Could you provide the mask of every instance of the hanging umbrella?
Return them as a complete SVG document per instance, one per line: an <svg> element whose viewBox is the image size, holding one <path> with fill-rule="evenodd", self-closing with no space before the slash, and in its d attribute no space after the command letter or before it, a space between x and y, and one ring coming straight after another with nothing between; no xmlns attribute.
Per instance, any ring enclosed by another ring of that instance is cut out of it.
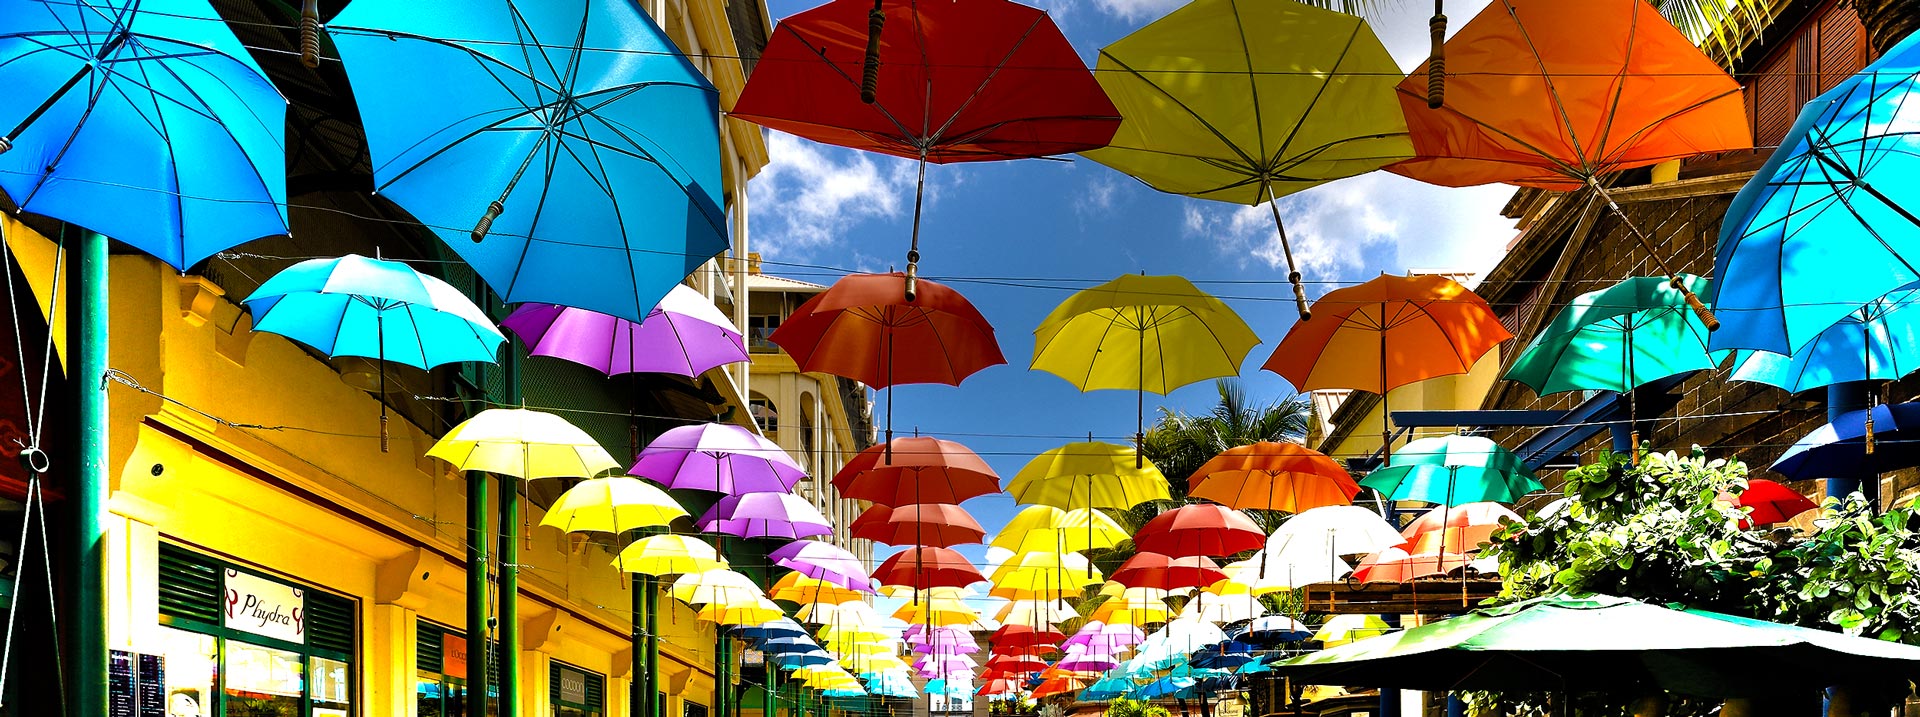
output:
<svg viewBox="0 0 1920 717"><path fill-rule="evenodd" d="M1187 587L1201 587L1222 580L1227 577L1211 559L1204 556L1174 557L1152 552L1137 552L1113 572L1112 580L1130 587L1148 587L1169 590Z"/></svg>
<svg viewBox="0 0 1920 717"><path fill-rule="evenodd" d="M1334 555L1352 555L1367 554L1402 544L1406 539L1377 513L1355 506L1329 506L1309 510L1291 517L1270 536L1268 549L1278 551L1300 551L1305 554Z"/></svg>
<svg viewBox="0 0 1920 717"><path fill-rule="evenodd" d="M1309 316L1301 280L1276 199L1332 180L1363 174L1411 156L1406 119L1391 97L1399 68L1364 20L1286 0L1242 4L1229 0L1195 0L1100 50L1097 77L1125 118L1109 147L1085 152L1084 156L1135 177L1155 189L1179 195L1252 206L1267 203L1273 216L1302 319Z"/></svg>
<svg viewBox="0 0 1920 717"><path fill-rule="evenodd" d="M868 592L873 591L865 568L858 558L839 547L823 542L812 540L798 540L768 553L775 565L793 570L812 578L851 589Z"/></svg>
<svg viewBox="0 0 1920 717"><path fill-rule="evenodd" d="M1513 523L1524 522L1520 516L1499 503L1483 501L1458 505L1449 505L1427 511L1406 526L1401 533L1407 540L1410 552L1417 554L1445 551L1463 553L1475 551L1490 540L1492 535Z"/></svg>
<svg viewBox="0 0 1920 717"><path fill-rule="evenodd" d="M1207 622L1189 619L1179 619L1168 623L1150 636L1139 647L1135 659L1139 664L1155 670L1168 668L1185 662L1191 653L1226 640L1226 635L1219 627Z"/></svg>
<svg viewBox="0 0 1920 717"><path fill-rule="evenodd" d="M1920 198L1909 178L1920 139L1906 129L1920 116L1920 106L1908 101L1920 76L1920 39L1910 36L1859 72L1808 103L1766 163L1734 198L1723 219L1715 258L1713 302L1728 316L1727 329L1713 338L1713 348L1752 348L1783 355L1794 355L1823 332L1870 303L1919 280L1920 247L1915 244Z"/></svg>
<svg viewBox="0 0 1920 717"><path fill-rule="evenodd" d="M637 372L664 373L696 377L717 366L750 361L742 334L711 300L684 284L677 284L638 323L614 316L552 304L526 304L501 323L525 343L530 355L552 357L587 366L610 376Z"/></svg>
<svg viewBox="0 0 1920 717"><path fill-rule="evenodd" d="M1076 633L1065 641L1064 647L1071 649L1077 646L1091 653L1099 653L1112 654L1129 648L1144 640L1145 634L1139 627L1133 625L1110 623L1089 619Z"/></svg>
<svg viewBox="0 0 1920 717"><path fill-rule="evenodd" d="M541 520L539 525L557 528L564 532L604 532L618 534L638 528L667 526L675 519L690 515L663 491L642 481L626 477L607 477L584 480L569 488L557 498Z"/></svg>
<svg viewBox="0 0 1920 717"><path fill-rule="evenodd" d="M1373 615L1343 614L1330 617L1311 638L1329 648L1386 634L1392 630L1380 617Z"/></svg>
<svg viewBox="0 0 1920 717"><path fill-rule="evenodd" d="M1400 633L1298 657L1275 665L1275 671L1297 683L1379 686L1425 690L1524 690L1551 684L1556 689L1642 692L1652 689L1706 697L1788 695L1840 682L1903 683L1920 665L1920 647L1691 609L1678 610L1605 595L1578 597L1555 595L1481 610ZM1750 665L1773 665L1766 679L1756 680Z"/></svg>
<svg viewBox="0 0 1920 717"><path fill-rule="evenodd" d="M1217 646L1204 648L1196 652L1190 657L1189 664L1194 671L1207 670L1234 670L1259 659L1252 654L1252 645L1230 640Z"/></svg>
<svg viewBox="0 0 1920 717"><path fill-rule="evenodd" d="M1382 395L1382 450L1391 458L1391 431L1385 397L1394 388L1435 377L1467 373L1482 356L1512 336L1483 299L1455 281L1438 275L1403 277L1383 275L1364 283L1330 291L1314 303L1324 320L1296 322L1262 367L1287 379L1299 392L1339 387Z"/></svg>
<svg viewBox="0 0 1920 717"><path fill-rule="evenodd" d="M746 639L769 639L781 637L803 637L808 634L801 626L789 617L762 625L745 627L736 630L735 634Z"/></svg>
<svg viewBox="0 0 1920 717"><path fill-rule="evenodd" d="M919 545L944 548L962 544L979 543L985 536L984 530L964 508L950 504L929 503L902 506L896 509L877 504L870 506L849 525L849 535L854 538L871 540L891 545Z"/></svg>
<svg viewBox="0 0 1920 717"><path fill-rule="evenodd" d="M642 449L628 474L646 478L669 489L696 489L735 495L750 493L788 492L808 475L782 448L747 428L730 424L704 423L673 428L663 433Z"/></svg>
<svg viewBox="0 0 1920 717"><path fill-rule="evenodd" d="M960 587L987 580L967 558L949 548L914 546L887 558L872 574L873 581L886 585L907 586L917 590L924 590L936 587Z"/></svg>
<svg viewBox="0 0 1920 717"><path fill-rule="evenodd" d="M1739 508L1748 509L1742 523L1743 528L1755 525L1767 525L1787 522L1795 516L1810 510L1816 510L1820 506L1803 495L1777 482L1764 479L1750 479L1745 489L1736 494L1723 493L1716 499Z"/></svg>
<svg viewBox="0 0 1920 717"><path fill-rule="evenodd" d="M0 4L0 82L10 98L0 110L0 185L15 209L66 221L123 241L183 271L215 253L258 238L287 234L284 127L287 103L211 5L203 0L82 0L54 3L13 0Z"/></svg>
<svg viewBox="0 0 1920 717"><path fill-rule="evenodd" d="M1308 639L1313 631L1292 617L1284 615L1271 615L1254 619L1236 639L1260 647L1266 647L1288 642L1296 642Z"/></svg>
<svg viewBox="0 0 1920 717"><path fill-rule="evenodd" d="M790 540L833 534L833 526L812 504L792 494L766 492L724 496L696 522L696 527L703 532L720 533L747 538L768 538Z"/></svg>
<svg viewBox="0 0 1920 717"><path fill-rule="evenodd" d="M1009 600L995 617L996 621L1002 624L1050 624L1058 626L1077 619L1081 616L1066 599L1040 600ZM1070 589L1079 586L1069 585L1068 595L1077 593Z"/></svg>
<svg viewBox="0 0 1920 717"><path fill-rule="evenodd" d="M1295 590L1302 587L1339 581L1350 573L1351 567L1346 561L1309 541L1297 543L1269 540L1269 546L1253 557L1232 563L1223 569L1228 575L1228 582L1256 596Z"/></svg>
<svg viewBox="0 0 1920 717"><path fill-rule="evenodd" d="M727 247L716 89L637 5L593 0L422 6L408 0L354 2L327 26L353 87L374 166L374 191L403 207L464 259L508 304L549 302L641 322L677 283Z"/></svg>
<svg viewBox="0 0 1920 717"><path fill-rule="evenodd" d="M865 600L868 593L813 578L800 572L789 572L776 581L769 589L769 596L773 599L805 604L834 604L857 603Z"/></svg>
<svg viewBox="0 0 1920 717"><path fill-rule="evenodd" d="M1787 355L1764 351L1747 350L1736 352L1735 367L1729 377L1735 380L1759 382L1797 393L1838 383L1860 381L1888 381L1900 379L1920 369L1920 312L1909 309L1920 300L1920 285L1911 284L1865 304Z"/></svg>
<svg viewBox="0 0 1920 717"><path fill-rule="evenodd" d="M1880 404L1870 409L1849 412L1801 437L1769 469L1793 481L1845 475L1877 474L1920 464L1920 439L1909 438L1905 432L1910 427L1920 427L1920 403Z"/></svg>
<svg viewBox="0 0 1920 717"><path fill-rule="evenodd" d="M1349 505L1359 489L1347 470L1325 455L1297 444L1284 442L1259 442L1228 449L1209 460L1189 476L1189 496L1213 501L1234 509L1256 509L1296 513L1316 507L1331 505Z"/></svg>
<svg viewBox="0 0 1920 717"><path fill-rule="evenodd" d="M892 614L893 618L911 626L940 628L957 627L963 628L981 625L979 612L957 599L922 597L921 602L904 604Z"/></svg>
<svg viewBox="0 0 1920 717"><path fill-rule="evenodd" d="M1123 597L1109 599L1099 604L1087 618L1092 621L1101 622L1121 628L1136 628L1140 626L1167 621L1171 614L1164 599L1156 597ZM1155 590L1164 595L1164 590L1153 588L1128 588L1128 590Z"/></svg>
<svg viewBox="0 0 1920 717"><path fill-rule="evenodd" d="M460 471L479 471L511 476L529 480L558 477L591 477L617 469L619 464L587 434L557 415L524 409L487 409L462 422L446 433L425 455L447 461Z"/></svg>
<svg viewBox="0 0 1920 717"><path fill-rule="evenodd" d="M1233 509L1211 504L1194 504L1163 512L1146 523L1133 539L1138 550L1180 557L1201 555L1222 556L1259 548L1264 545L1266 536L1245 514Z"/></svg>
<svg viewBox="0 0 1920 717"><path fill-rule="evenodd" d="M1040 9L1002 0L983 0L965 5L907 0L836 0L786 18L774 30L747 85L729 115L816 141L917 160L919 167L905 297L914 299L926 164L1034 158L1074 152L1107 144L1121 118L1053 21ZM864 102L852 101L857 84Z"/></svg>
<svg viewBox="0 0 1920 717"><path fill-rule="evenodd" d="M764 624L785 616L783 610L777 605L763 598L755 598L752 600L739 603L711 603L700 609L696 615L696 619L726 625L755 625Z"/></svg>
<svg viewBox="0 0 1920 717"><path fill-rule="evenodd" d="M930 437L905 437L867 448L847 461L831 481L842 497L891 506L903 506L929 503L958 504L972 498L1000 492L999 477L981 458L959 443Z"/></svg>
<svg viewBox="0 0 1920 717"><path fill-rule="evenodd" d="M989 639L990 643L997 647L1006 646L1016 647L1042 645L1056 646L1065 640L1065 636L1051 627L1037 627L1026 625L1006 625L993 632Z"/></svg>
<svg viewBox="0 0 1920 717"><path fill-rule="evenodd" d="M1389 464L1361 479L1360 485L1375 489L1391 501L1412 500L1449 506L1486 501L1513 503L1525 494L1544 489L1514 454L1487 438L1476 436L1447 435L1420 439L1407 444L1393 455Z"/></svg>
<svg viewBox="0 0 1920 717"><path fill-rule="evenodd" d="M1266 608L1250 591L1243 587L1232 594L1218 594L1208 591L1196 592L1180 613L1179 618L1203 621L1219 625L1246 621L1266 614ZM1220 583L1228 586L1232 583Z"/></svg>
<svg viewBox="0 0 1920 717"><path fill-rule="evenodd" d="M1143 445L1144 393L1168 394L1179 387L1207 379L1239 375L1240 362L1261 341L1229 306L1179 276L1150 276L1129 274L1076 293L1057 306L1035 331L1035 348L1030 368L1058 375L1083 392L1105 389L1134 390L1137 395L1136 449ZM1135 468L1142 468L1141 457L1135 456Z"/></svg>
<svg viewBox="0 0 1920 717"><path fill-rule="evenodd" d="M1046 679L1038 686L1034 688L1031 695L1032 699L1039 700L1056 695L1073 693L1087 686L1091 681L1083 677L1069 676L1061 676Z"/></svg>
<svg viewBox="0 0 1920 717"><path fill-rule="evenodd" d="M1378 582L1393 583L1404 583L1421 578L1447 575L1453 571L1465 569L1472 559L1468 556L1456 552L1433 553L1411 553L1400 547L1390 547L1367 557L1353 570L1352 579L1360 583Z"/></svg>
<svg viewBox="0 0 1920 717"><path fill-rule="evenodd" d="M1194 690L1197 683L1196 679L1185 677L1162 677L1136 689L1132 693L1134 698L1145 700L1164 699L1189 699L1197 696Z"/></svg>
<svg viewBox="0 0 1920 717"><path fill-rule="evenodd" d="M1103 678L1086 687L1080 694L1081 701L1105 701L1124 696L1136 686L1127 678L1115 676Z"/></svg>
<svg viewBox="0 0 1920 717"><path fill-rule="evenodd" d="M506 340L485 313L458 290L439 279L420 274L402 263L349 255L341 258L305 260L267 279L245 302L255 319L254 330L280 334L330 356L352 356L397 362L423 369L466 361L494 363L498 348ZM386 376L383 364L378 375L381 398L381 450L387 450Z"/></svg>
<svg viewBox="0 0 1920 717"><path fill-rule="evenodd" d="M1740 84L1642 0L1611 0L1569 3L1558 0L1502 0L1488 6L1448 41L1445 73L1453 78L1455 92L1438 108L1428 107L1429 64L1421 66L1399 84L1398 93L1413 141L1415 158L1391 166L1387 170L1441 186L1468 186L1498 182L1557 191L1588 189L1616 215L1709 329L1719 327L1712 315L1617 204L1600 179L1616 172L1709 153L1747 149L1752 146Z"/></svg>
<svg viewBox="0 0 1920 717"><path fill-rule="evenodd" d="M1166 478L1149 462L1144 462L1135 448L1101 442L1070 443L1044 452L1027 463L1015 476L1005 489L1018 503L1051 506L1067 509L1110 508L1123 510L1144 502L1170 499Z"/></svg>
<svg viewBox="0 0 1920 717"><path fill-rule="evenodd" d="M1022 508L990 541L991 546L1016 552L1047 551L1080 552L1090 549L1111 548L1130 538L1129 533L1110 517L1095 509L1064 510L1048 505L1033 505Z"/></svg>
<svg viewBox="0 0 1920 717"><path fill-rule="evenodd" d="M754 602L765 597L765 592L744 575L731 569L719 569L683 574L674 580L668 591L674 598L690 604L703 605L710 603L734 604ZM795 644L812 645L811 641L800 635L780 639L796 640ZM777 626L785 629L790 621ZM797 630L798 625L791 625L792 629Z"/></svg>
<svg viewBox="0 0 1920 717"><path fill-rule="evenodd" d="M659 576L671 574L699 573L729 567L726 560L719 556L712 545L689 536L673 535L657 535L637 539L623 548L613 563L621 571Z"/></svg>

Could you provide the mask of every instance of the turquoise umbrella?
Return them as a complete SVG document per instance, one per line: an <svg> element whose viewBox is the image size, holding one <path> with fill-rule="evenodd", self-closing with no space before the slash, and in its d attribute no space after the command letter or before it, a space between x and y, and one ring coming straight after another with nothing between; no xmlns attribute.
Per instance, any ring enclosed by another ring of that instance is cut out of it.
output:
<svg viewBox="0 0 1920 717"><path fill-rule="evenodd" d="M1198 681L1188 677L1163 677L1133 690L1132 697L1139 699L1148 699L1169 698L1186 699L1194 696L1194 688Z"/></svg>
<svg viewBox="0 0 1920 717"><path fill-rule="evenodd" d="M1395 452L1388 466L1374 471L1359 481L1360 485L1374 489L1391 501L1410 500L1450 506L1486 501L1512 503L1525 494L1543 489L1542 485L1513 453L1484 437L1448 435L1415 440Z"/></svg>
<svg viewBox="0 0 1920 717"><path fill-rule="evenodd" d="M1867 304L1820 333L1789 356L1763 351L1738 351L1732 379L1768 384L1796 393L1837 383L1870 380L1897 380L1920 369L1920 311L1910 310L1920 299L1920 285L1911 284Z"/></svg>
<svg viewBox="0 0 1920 717"><path fill-rule="evenodd" d="M1524 383L1541 396L1575 390L1602 390L1626 393L1655 380L1716 366L1726 354L1707 350L1708 330L1689 308L1684 294L1663 277L1633 277L1607 288L1575 297L1529 345L1506 372L1506 378ZM1683 273L1676 278L1689 289L1699 294L1708 291L1708 280Z"/></svg>
<svg viewBox="0 0 1920 717"><path fill-rule="evenodd" d="M1125 696L1136 686L1131 680L1121 676L1110 676L1102 679L1090 685L1081 692L1080 699L1086 701L1108 700Z"/></svg>

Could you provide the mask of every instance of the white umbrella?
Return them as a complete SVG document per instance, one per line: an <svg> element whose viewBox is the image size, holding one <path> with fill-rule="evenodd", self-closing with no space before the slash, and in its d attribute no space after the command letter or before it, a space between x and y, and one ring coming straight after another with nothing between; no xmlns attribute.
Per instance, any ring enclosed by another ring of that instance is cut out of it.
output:
<svg viewBox="0 0 1920 717"><path fill-rule="evenodd" d="M1199 592L1185 606L1179 616L1180 620L1194 619L1218 625L1248 620L1265 615L1267 610L1250 591L1224 595L1208 592Z"/></svg>

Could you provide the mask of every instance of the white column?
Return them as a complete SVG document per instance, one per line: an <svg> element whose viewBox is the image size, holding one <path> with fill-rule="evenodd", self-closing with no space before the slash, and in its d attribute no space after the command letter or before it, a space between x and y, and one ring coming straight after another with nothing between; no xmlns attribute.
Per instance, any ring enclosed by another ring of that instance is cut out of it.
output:
<svg viewBox="0 0 1920 717"><path fill-rule="evenodd" d="M734 258L734 279L732 289L734 301L733 318L737 327L744 331L748 329L748 309L750 301L748 288L749 224L748 182L744 165L737 163L737 155L730 151L727 156L736 159L732 214L734 238L733 254ZM735 364L738 376L737 383L742 396L750 395L750 363Z"/></svg>

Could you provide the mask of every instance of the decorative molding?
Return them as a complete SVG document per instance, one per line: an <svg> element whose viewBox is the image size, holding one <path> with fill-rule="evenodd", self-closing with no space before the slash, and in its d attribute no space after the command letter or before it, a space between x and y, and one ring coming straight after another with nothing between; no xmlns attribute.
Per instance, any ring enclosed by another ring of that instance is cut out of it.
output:
<svg viewBox="0 0 1920 717"><path fill-rule="evenodd" d="M206 325L214 316L215 311L226 291L207 278L197 275L181 275L177 277L179 283L180 297L180 306L182 317L189 325L197 328Z"/></svg>

